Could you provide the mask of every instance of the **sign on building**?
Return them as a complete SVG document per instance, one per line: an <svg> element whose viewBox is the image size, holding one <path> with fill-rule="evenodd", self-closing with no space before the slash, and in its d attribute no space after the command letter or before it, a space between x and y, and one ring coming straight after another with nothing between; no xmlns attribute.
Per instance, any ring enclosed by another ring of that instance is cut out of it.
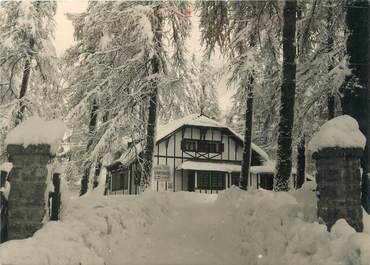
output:
<svg viewBox="0 0 370 265"><path fill-rule="evenodd" d="M170 167L167 165L155 165L154 168L154 180L159 181L170 181Z"/></svg>

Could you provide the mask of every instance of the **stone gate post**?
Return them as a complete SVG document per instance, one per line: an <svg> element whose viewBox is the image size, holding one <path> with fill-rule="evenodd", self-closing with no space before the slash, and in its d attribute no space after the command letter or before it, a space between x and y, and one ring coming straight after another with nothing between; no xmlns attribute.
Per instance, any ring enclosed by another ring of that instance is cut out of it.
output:
<svg viewBox="0 0 370 265"><path fill-rule="evenodd" d="M20 239L32 236L42 225L43 219L46 213L48 194L46 194L47 184L47 178L48 174L47 165L52 156L49 144L28 145L25 149L23 145L9 144L6 149L9 155L9 161L13 163L13 168L10 174L9 178L12 188L9 196L8 239Z"/></svg>
<svg viewBox="0 0 370 265"><path fill-rule="evenodd" d="M361 177L360 162L363 152L363 148L350 148L328 147L313 153L313 157L316 161L317 176L316 177L318 202L317 200L318 216L327 226L329 231L338 219L344 218L356 231L361 232L363 229L362 215L361 198Z"/></svg>
<svg viewBox="0 0 370 265"><path fill-rule="evenodd" d="M342 115L330 120L323 124L319 130L312 138L309 144L309 150L311 151L313 159L316 160L316 168L317 172L316 177L318 202L317 200L318 216L326 225L329 231L337 220L342 218L359 233L363 230L361 196L361 166L360 162L366 142L366 139L359 129L359 125L355 119L348 115Z"/></svg>

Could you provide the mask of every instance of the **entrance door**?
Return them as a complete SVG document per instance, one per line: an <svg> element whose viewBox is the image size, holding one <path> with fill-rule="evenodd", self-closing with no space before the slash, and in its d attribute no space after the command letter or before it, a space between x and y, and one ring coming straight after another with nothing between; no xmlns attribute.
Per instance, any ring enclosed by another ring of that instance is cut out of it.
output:
<svg viewBox="0 0 370 265"><path fill-rule="evenodd" d="M188 173L188 191L193 192L195 191L195 171L189 170Z"/></svg>

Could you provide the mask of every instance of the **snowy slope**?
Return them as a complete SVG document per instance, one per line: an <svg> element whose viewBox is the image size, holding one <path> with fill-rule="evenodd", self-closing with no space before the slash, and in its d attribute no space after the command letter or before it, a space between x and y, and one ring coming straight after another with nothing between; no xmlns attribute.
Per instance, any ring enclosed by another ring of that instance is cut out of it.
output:
<svg viewBox="0 0 370 265"><path fill-rule="evenodd" d="M356 233L342 220L335 225L332 233L328 233L325 226L317 223L315 216L315 194L309 190L286 193L276 193L268 191L242 191L234 187L217 195L210 195L184 192L168 193L145 192L139 196L109 196L103 197L94 192L72 201L60 222L49 222L30 239L9 242L0 246L0 264L25 264L29 265L58 264L107 265L132 264L211 265L220 264L309 265L368 265L370 260L370 218L365 216L365 233Z"/></svg>

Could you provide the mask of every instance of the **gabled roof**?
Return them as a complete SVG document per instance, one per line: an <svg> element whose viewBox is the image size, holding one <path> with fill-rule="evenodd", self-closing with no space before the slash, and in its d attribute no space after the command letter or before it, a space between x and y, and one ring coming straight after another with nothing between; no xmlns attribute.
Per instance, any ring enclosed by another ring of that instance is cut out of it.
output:
<svg viewBox="0 0 370 265"><path fill-rule="evenodd" d="M239 134L229 127L215 120L209 118L203 115L196 114L192 114L179 119L173 121L165 125L159 125L158 128L156 138L156 143L157 143L168 137L177 131L185 126L203 127L207 127L223 129L229 132L233 136L241 143L245 142L244 141L243 137ZM141 153L143 149L142 143L135 144L135 148L130 148L117 160L114 162L119 162L126 166L136 159L137 155ZM263 162L269 161L269 155L258 146L252 142L252 150L258 154L266 161Z"/></svg>
<svg viewBox="0 0 370 265"><path fill-rule="evenodd" d="M173 121L163 126L158 126L157 135L156 140L157 138L157 142L160 141L167 136L176 131L185 125L193 126L206 127L221 128L225 128L225 126L214 120L207 117L203 115L196 114L192 114Z"/></svg>
<svg viewBox="0 0 370 265"><path fill-rule="evenodd" d="M242 136L226 125L202 115L196 114L192 114L173 121L163 126L159 126L157 133L156 141L157 143L178 130L184 126L207 127L217 128L224 129L230 132L237 139L243 144L244 140ZM258 146L252 142L252 150L259 154L261 157L267 161L269 158L268 154L264 151Z"/></svg>

